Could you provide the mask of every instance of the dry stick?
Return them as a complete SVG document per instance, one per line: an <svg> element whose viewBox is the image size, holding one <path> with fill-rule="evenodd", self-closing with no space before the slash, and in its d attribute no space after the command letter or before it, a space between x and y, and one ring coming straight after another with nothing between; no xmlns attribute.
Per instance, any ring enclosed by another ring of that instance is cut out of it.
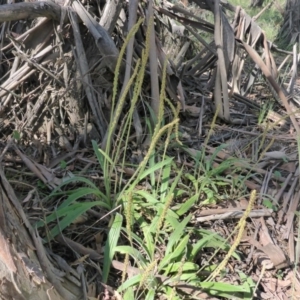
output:
<svg viewBox="0 0 300 300"><path fill-rule="evenodd" d="M16 72L19 67L20 63L20 59L19 57L15 57L13 64L9 73L9 77L10 79L15 72ZM12 92L8 94L6 98L3 102L4 102L4 106L6 106L5 102L6 103L9 103L11 98L12 98L13 93ZM17 98L19 97L17 95L13 95ZM1 58L0 56L0 60L1 62ZM1 49L0 51L1 53Z"/></svg>
<svg viewBox="0 0 300 300"><path fill-rule="evenodd" d="M291 226L288 239L288 249L290 262L293 263L295 262L295 244L294 229L294 225L292 222Z"/></svg>
<svg viewBox="0 0 300 300"><path fill-rule="evenodd" d="M44 67L40 64L36 62L32 59L28 58L26 54L16 45L15 46L18 51L17 52L13 51L12 52L16 57L20 57L21 59L25 61L30 65L32 65L37 69L46 74L63 87L65 87L65 85L59 78L46 68Z"/></svg>
<svg viewBox="0 0 300 300"><path fill-rule="evenodd" d="M290 184L289 192L285 195L283 204L282 205L282 209L281 207L282 214L279 214L278 217L277 223L276 227L279 227L283 220L283 218L287 212L287 208L288 204L289 203L291 198L294 193L295 189L296 191L296 186L300 185L299 184L299 181L297 177L293 180L293 181L291 185ZM299 171L299 167L296 172L297 173L298 169Z"/></svg>
<svg viewBox="0 0 300 300"><path fill-rule="evenodd" d="M252 258L254 250L255 245L253 243L249 243L251 244L250 251L246 259L246 263L249 264ZM255 231L252 238L256 241L257 239L258 233L260 229L260 224L258 225L253 224L255 225Z"/></svg>
<svg viewBox="0 0 300 300"><path fill-rule="evenodd" d="M277 205L279 202L279 201L284 193L284 192L289 184L290 184L290 181L293 176L293 175L291 172L287 177L283 184L281 184L281 188L280 189L276 194L274 198L274 201Z"/></svg>
<svg viewBox="0 0 300 300"><path fill-rule="evenodd" d="M269 8L273 5L274 1L272 1L262 9L257 15L252 18L253 20L254 21L255 21Z"/></svg>
<svg viewBox="0 0 300 300"><path fill-rule="evenodd" d="M215 220L234 219L238 218L239 219L243 216L244 212L245 211L239 210L234 210L236 211L232 211L221 214L209 215L210 216L199 217L195 219L195 222L203 222ZM259 210L252 210L249 215L248 217L254 218L267 216L271 216L273 212L273 210L271 209L263 209Z"/></svg>
<svg viewBox="0 0 300 300"><path fill-rule="evenodd" d="M285 225L286 230L284 232L282 236L283 239L288 239L292 226L294 218L295 212L297 209L300 199L300 191L296 192L298 193L295 193L290 202L289 208L287 214L286 213L287 217L286 226Z"/></svg>
<svg viewBox="0 0 300 300"><path fill-rule="evenodd" d="M95 122L102 137L104 136L105 130L105 122L102 116L103 115L98 104L94 93L91 87L92 87L91 76L90 78L89 68L81 37L80 33L80 29L79 29L77 16L73 12L69 11L70 21L72 25L76 47L76 51L78 59L77 61L78 63L80 73L89 104L92 111L95 116ZM76 9L80 9L80 5L79 7Z"/></svg>
<svg viewBox="0 0 300 300"><path fill-rule="evenodd" d="M212 53L212 54L217 55L216 51L211 45L207 43L203 37L199 34L191 27L187 25L185 26L187 30L191 32L194 36L206 49Z"/></svg>
<svg viewBox="0 0 300 300"><path fill-rule="evenodd" d="M105 29L97 23L95 19L88 13L81 3L75 0L72 4L72 7L86 26L94 37L96 45L98 49L105 59L104 58L103 62L111 71L113 73L115 72L115 68L119 54L119 52L114 42Z"/></svg>
<svg viewBox="0 0 300 300"><path fill-rule="evenodd" d="M293 47L293 61L292 74L288 88L288 91L289 95L292 95L294 87L295 82L297 78L297 71L298 61L297 46L297 42Z"/></svg>
<svg viewBox="0 0 300 300"><path fill-rule="evenodd" d="M157 73L158 75L158 65L157 50L155 38L154 20L153 5L153 0L150 0L148 6L148 11L147 20L148 26L151 26L150 33L150 41L149 60L150 69L151 91L151 107L155 115L156 119L157 120L152 120L153 124L152 123L153 127L154 128L158 120L160 101L159 83ZM146 144L150 143L150 137L149 135L147 139L144 144Z"/></svg>
<svg viewBox="0 0 300 300"><path fill-rule="evenodd" d="M1 50L3 47L4 39L6 31L7 25L8 27L8 22L4 22L2 26L2 31L1 29L0 36L1 40L0 42L0 61L2 61L3 51L4 50Z"/></svg>
<svg viewBox="0 0 300 300"><path fill-rule="evenodd" d="M52 174L43 166L35 162L34 162L20 151L16 145L13 145L14 149L17 154L22 160L28 168L29 169L46 185L51 189L53 189L57 187L61 182L54 178L53 174Z"/></svg>
<svg viewBox="0 0 300 300"><path fill-rule="evenodd" d="M120 14L122 7L122 2L124 1L118 0L106 0L106 3L99 24L111 35L113 31ZM129 4L129 8L128 9L130 15L130 2ZM137 0L133 1L136 2L136 1Z"/></svg>
<svg viewBox="0 0 300 300"><path fill-rule="evenodd" d="M221 13L220 2L219 0L215 0L214 5L215 27L215 32L214 34L218 57L217 72L214 95L215 107L219 109L219 117L228 121L230 120L229 103L227 84L226 66L223 48L225 44L223 40L227 37L222 36L222 32L223 24L221 21Z"/></svg>
<svg viewBox="0 0 300 300"><path fill-rule="evenodd" d="M36 72L36 70L32 70L31 71L32 67L28 65L24 65L24 66L20 68L17 72L11 75L0 87L0 95L1 103L3 104L1 98L23 81L30 75L35 72ZM45 55L54 49L53 48L50 44L49 46L44 49L32 58L34 61L39 62L43 57Z"/></svg>
<svg viewBox="0 0 300 300"><path fill-rule="evenodd" d="M261 58L255 50L250 46L245 43L245 42L241 41L245 49L253 60L260 68L266 77L269 82L275 90L278 95L282 101L285 108L294 126L298 136L300 136L300 129L296 119L294 115L294 113L291 109L286 97L284 94L282 90L273 77Z"/></svg>
<svg viewBox="0 0 300 300"><path fill-rule="evenodd" d="M121 96L127 85L131 75L133 51L134 41L134 37L132 37L129 42L126 49L126 68L124 82L122 87ZM137 21L138 1L136 0L131 0L130 2L129 0L129 4L128 11L129 9L128 29L128 33L136 23ZM136 107L134 108L133 117L133 122L137 137L138 144L139 143L141 142L142 132L143 132L141 122L139 118L138 112Z"/></svg>
<svg viewBox="0 0 300 300"><path fill-rule="evenodd" d="M258 199L257 200L257 204L261 205L261 204L263 200L263 196L264 194L268 194L268 186L270 181L272 177L273 175L274 177L273 170L280 164L278 163L277 163L273 165L270 171L265 171L267 172L264 177L262 186L260 190ZM260 158L259 159L260 161Z"/></svg>
<svg viewBox="0 0 300 300"><path fill-rule="evenodd" d="M26 40L24 39L35 32L33 31L40 30L40 28L39 27L48 22L53 22L47 18L40 18L37 24L33 27L28 30L19 36L15 38L16 43L17 42L19 41ZM9 44L2 48L1 51L3 51L9 49L12 45L12 43L9 43Z"/></svg>
<svg viewBox="0 0 300 300"><path fill-rule="evenodd" d="M175 69L179 69L179 68L182 64L185 57L186 53L188 50L191 44L190 40L189 42L188 40L182 47L176 57L173 62L175 66Z"/></svg>
<svg viewBox="0 0 300 300"><path fill-rule="evenodd" d="M132 63L133 53L134 39L134 35L130 40L127 45L126 52L126 65L124 81L120 95L121 94L122 95L129 81L131 75ZM136 0L130 0L128 10L129 10L128 27L127 32L130 32L133 26L136 24L137 20L138 1Z"/></svg>
<svg viewBox="0 0 300 300"><path fill-rule="evenodd" d="M58 5L52 2L48 1L47 2L43 1L44 2L24 3L17 3L13 4L1 5L0 14L0 22L11 21L15 21L25 19L41 17L45 17L53 19L59 21L60 19L62 8Z"/></svg>

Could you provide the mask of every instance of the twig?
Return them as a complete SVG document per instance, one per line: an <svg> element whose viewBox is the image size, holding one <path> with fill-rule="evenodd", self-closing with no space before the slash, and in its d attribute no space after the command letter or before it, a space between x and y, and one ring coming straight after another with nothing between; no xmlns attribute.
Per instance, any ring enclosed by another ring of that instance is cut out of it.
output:
<svg viewBox="0 0 300 300"><path fill-rule="evenodd" d="M213 215L202 217L195 218L193 221L194 223L199 222L203 222L215 220L226 219L233 219L237 218L238 219L242 217L244 213L244 211L240 210L235 210L237 211L232 211L222 214ZM271 209L263 209L259 210L253 210L250 212L249 217L254 218L265 216L271 216L273 212L273 210Z"/></svg>
<svg viewBox="0 0 300 300"><path fill-rule="evenodd" d="M273 5L274 1L272 1L264 7L257 15L252 18L253 20L254 21L255 21L268 9Z"/></svg>

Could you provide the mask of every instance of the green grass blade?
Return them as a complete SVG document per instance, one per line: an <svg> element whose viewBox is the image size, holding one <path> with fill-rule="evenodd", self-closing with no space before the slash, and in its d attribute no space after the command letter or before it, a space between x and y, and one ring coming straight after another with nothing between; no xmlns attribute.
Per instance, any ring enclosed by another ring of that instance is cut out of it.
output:
<svg viewBox="0 0 300 300"><path fill-rule="evenodd" d="M123 216L118 213L117 212L114 218L114 221L109 231L104 251L104 262L102 276L102 280L105 284L107 281L112 261L115 251L115 249L119 239L121 228L122 228Z"/></svg>
<svg viewBox="0 0 300 300"><path fill-rule="evenodd" d="M146 298L145 296L145 300L154 300L155 298L155 290L154 289L150 289L147 293Z"/></svg>
<svg viewBox="0 0 300 300"><path fill-rule="evenodd" d="M162 161L157 163L151 167L146 170L145 170L139 175L139 179L141 180L148 176L150 174L155 174L155 170L156 171L162 168L166 165L170 164L172 162L173 158L168 158Z"/></svg>
<svg viewBox="0 0 300 300"><path fill-rule="evenodd" d="M179 223L178 219L178 215L173 212L173 211L169 209L166 216L166 220L168 224L170 224L173 229L176 229L178 227Z"/></svg>
<svg viewBox="0 0 300 300"><path fill-rule="evenodd" d="M162 178L160 188L161 198L164 199L162 198L166 197L169 185L171 170L171 163L165 166L162 173Z"/></svg>
<svg viewBox="0 0 300 300"><path fill-rule="evenodd" d="M189 258L193 261L196 257L197 253L204 248L213 237L214 234L211 235L213 236L207 236L200 239L197 243L192 246L192 250L190 255Z"/></svg>
<svg viewBox="0 0 300 300"><path fill-rule="evenodd" d="M200 234L198 235L203 238L208 237L205 247L217 249L219 248L225 251L228 251L230 248L230 246L226 240L219 235L215 233L208 230L202 229L195 229L192 231L196 234ZM239 255L235 252L232 256L239 260L241 259Z"/></svg>
<svg viewBox="0 0 300 300"><path fill-rule="evenodd" d="M166 275L177 272L195 272L199 271L199 265L191 262L187 262L183 263L180 261L181 262L177 262L170 264L163 268L163 271L164 269Z"/></svg>
<svg viewBox="0 0 300 300"><path fill-rule="evenodd" d="M180 239L180 240L176 248L168 255L165 254L164 258L162 260L159 265L159 269L163 268L164 267L168 264L173 262L173 259L178 258L179 258L180 261L180 256L184 253L184 249L185 250L190 237L191 236L187 235L184 238Z"/></svg>
<svg viewBox="0 0 300 300"><path fill-rule="evenodd" d="M74 220L69 212L71 212L79 207L79 212L81 208L83 214L86 210L86 206L87 204L89 208L95 206L100 206L106 208L107 210L111 210L110 205L102 201L98 201L81 203L74 203L75 200L82 197L82 194L85 195L87 194L82 192L77 194L70 195L68 203L68 205L62 205L56 210L53 213L46 217L46 219L41 221L38 221L35 225L36 228L39 228L56 220L61 217L69 214L68 218L69 217L72 223ZM70 197L73 196L75 197Z"/></svg>
<svg viewBox="0 0 300 300"><path fill-rule="evenodd" d="M247 283L242 285L235 285L219 282L200 282L198 286L202 288L208 292L212 295L221 297L225 297L229 299L233 299L233 294L238 293L248 294L249 286ZM243 295L242 298L241 298L236 295L234 295L236 300L237 299L246 299Z"/></svg>
<svg viewBox="0 0 300 300"><path fill-rule="evenodd" d="M195 203L199 198L199 194L195 194L186 201L183 203L181 203L180 208L175 212L180 216L181 216L186 213L186 212L192 208Z"/></svg>
<svg viewBox="0 0 300 300"><path fill-rule="evenodd" d="M105 199L106 201L106 197L97 189L96 189L84 187L78 189L71 192L73 193L65 200L62 203L58 208L59 209L57 210L62 209L68 206L77 200L83 197L91 194L96 196L100 198L100 197ZM108 209L110 209L110 207L108 204Z"/></svg>
<svg viewBox="0 0 300 300"><path fill-rule="evenodd" d="M132 286L129 286L126 290L123 296L123 300L130 300L135 299L134 292L134 290Z"/></svg>
<svg viewBox="0 0 300 300"><path fill-rule="evenodd" d="M136 275L130 278L123 283L118 289L118 291L119 293L130 288L130 287L138 285L138 284L141 280L142 274L137 274L139 275ZM131 299L129 300L131 300L135 299L133 298Z"/></svg>
<svg viewBox="0 0 300 300"><path fill-rule="evenodd" d="M107 154L106 152L99 148L96 142L94 141L92 141L93 148L96 155L99 163L103 172L104 178L104 182L106 194L109 195L111 187L110 174L108 174L110 169L108 166L109 163L112 168L116 167L115 166L115 164Z"/></svg>
<svg viewBox="0 0 300 300"><path fill-rule="evenodd" d="M158 198L154 196L156 195L152 195L147 192L148 191L139 190L134 192L147 200L146 201L147 204L156 205L159 203L161 202L156 199Z"/></svg>
<svg viewBox="0 0 300 300"><path fill-rule="evenodd" d="M97 186L92 182L88 179L83 177L78 177L76 176L66 180L55 189L51 194L55 194L56 191L62 189L60 188L70 183L81 182L86 184L95 189L97 189Z"/></svg>
<svg viewBox="0 0 300 300"><path fill-rule="evenodd" d="M134 241L138 244L140 248L140 252L143 252L145 256L145 254L147 254L145 260L144 258L145 265L148 258L148 261L150 261L152 260L152 256L150 254L149 248L145 244L141 238L132 232L131 235ZM120 249L120 251L126 251L126 248L123 249L122 247L128 247L126 246L118 246L118 249ZM127 234L127 230L124 228L121 229ZM138 256L138 259L143 259L143 257ZM148 236L152 237L151 236L150 233ZM153 237L152 239L152 245L153 243ZM131 255L129 252L127 253ZM134 257L133 255L132 257Z"/></svg>
<svg viewBox="0 0 300 300"><path fill-rule="evenodd" d="M60 221L59 219L59 223L50 230L49 234L49 238L50 240L54 238L59 234L67 227L72 223L80 216L86 212L89 209L95 206L106 206L106 204L101 201L96 201L94 202L80 203L76 203L72 205L57 211L49 216L48 222L50 222L49 220L55 221L56 220L63 216L64 216Z"/></svg>
<svg viewBox="0 0 300 300"><path fill-rule="evenodd" d="M119 252L123 254L129 254L136 262L140 267L145 268L147 267L147 262L145 258L140 251L137 250L132 247L128 246L116 246L114 249L115 252Z"/></svg>
<svg viewBox="0 0 300 300"><path fill-rule="evenodd" d="M149 159L149 166L150 168L154 167L156 163L155 162L155 149ZM156 177L155 172L151 172L149 175L150 179L150 183L152 187L153 186L154 188L156 181Z"/></svg>
<svg viewBox="0 0 300 300"><path fill-rule="evenodd" d="M174 191L177 186L180 179L181 179L182 171L183 170L181 170L173 181L171 186L170 187L168 191L168 194L164 197L167 199L172 195L170 194L174 194ZM165 202L164 200L163 202Z"/></svg>
<svg viewBox="0 0 300 300"><path fill-rule="evenodd" d="M97 157L97 158L102 170L104 171L104 164L105 160L107 161L113 166L114 164L110 157L100 148L98 146L95 140L92 141L93 149L94 151Z"/></svg>
<svg viewBox="0 0 300 300"><path fill-rule="evenodd" d="M191 214L184 218L184 219L181 223L180 222L174 231L172 233L169 238L169 241L165 251L165 255L169 255L171 253L172 249L176 242L178 242L183 234L184 234L186 227L188 223L191 219Z"/></svg>

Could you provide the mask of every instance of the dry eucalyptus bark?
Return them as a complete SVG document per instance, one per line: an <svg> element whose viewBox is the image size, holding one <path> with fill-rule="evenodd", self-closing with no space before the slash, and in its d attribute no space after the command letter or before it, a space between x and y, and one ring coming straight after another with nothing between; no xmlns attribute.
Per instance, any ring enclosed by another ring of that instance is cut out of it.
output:
<svg viewBox="0 0 300 300"><path fill-rule="evenodd" d="M0 250L0 299L6 300L10 299L23 300L55 299L60 300L66 299L70 300L82 299L81 288L69 282L66 278L59 278L55 273L55 268L50 263L46 255L40 239L32 227L24 213L23 209L12 188L6 178L1 167L0 170L0 241L1 245ZM68 286L67 290L60 282Z"/></svg>

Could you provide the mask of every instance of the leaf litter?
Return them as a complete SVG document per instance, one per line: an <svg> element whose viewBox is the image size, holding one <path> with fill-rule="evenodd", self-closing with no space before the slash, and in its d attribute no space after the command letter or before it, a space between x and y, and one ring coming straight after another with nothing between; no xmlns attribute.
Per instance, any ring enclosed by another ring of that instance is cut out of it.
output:
<svg viewBox="0 0 300 300"><path fill-rule="evenodd" d="M210 1L193 0L190 5L162 1L152 7L155 20L155 43L150 45L150 51L157 53L159 63L155 62L160 79L162 75L162 66L167 58L167 76L166 91L172 102L181 104L179 134L186 151L178 151L178 145L168 150L171 156L176 156L178 166L194 169L196 163L190 158L205 150L204 161L211 163L209 171L216 170L215 180L235 179L238 185L230 187L217 184L215 193L210 198L207 192L199 194L191 211L193 217L190 223L195 227L208 229L233 243L235 237L231 235L235 226L242 217L249 202L249 191L255 189L258 194L254 208L248 216L246 227L238 247L242 260L231 259L226 268L228 274L220 280L233 284L239 282L238 271L242 271L257 284L255 291L257 299L289 299L300 296L297 210L299 206L299 173L297 139L300 132L298 118L297 54L284 52L266 40L265 34L252 18L240 7L235 7L224 1L216 1L216 9ZM75 174L92 180L100 191L104 189L103 176L90 141L104 142L108 130L115 66L127 31L127 24L135 25L137 18L130 9L137 15L147 16L149 12L145 1L108 1L90 2L23 2L4 6L0 18L2 22L0 79L1 147L1 176L8 192L13 188L16 198L10 197L20 215L32 224L46 217L63 203L64 193L59 193L58 187ZM81 211L74 205L72 209L79 217L50 243L46 243L48 232L39 231L40 241L35 247L39 253L39 264L43 263L46 253L53 268L76 287L68 299L75 299L79 289L87 297L97 298L101 290L104 299L121 299L116 289L121 279L108 281L106 286L99 278L110 217L114 212L107 208L90 206ZM134 174L134 164L141 162L146 153L142 144L148 133L142 126L146 103L151 97L151 66L147 66L144 86L135 114L127 157L132 161L132 167L119 167L110 179L115 182L124 173L123 184ZM147 23L144 22L127 49L127 59L121 66L119 88L126 79L125 67L140 57L144 46ZM198 288L183 282L174 286L184 293L208 299L217 299ZM66 287L46 271L42 270L48 275L48 280L63 294ZM111 265L117 271L125 271L123 261L116 256ZM127 269L129 278L140 273L140 269L130 265ZM90 204L97 199L83 189L82 193ZM217 265L223 259L224 251L212 259ZM23 15L7 13L12 8L25 11ZM212 253L202 253L202 264L210 259ZM161 282L169 279L157 272L154 277ZM180 206L185 197L178 197L174 203ZM36 277L42 281L39 271L32 269ZM57 192L54 198L47 197L52 190ZM11 257L1 256L11 266ZM283 66L291 68L287 73L281 71ZM214 16L214 23L206 21L209 16ZM219 117L216 123L212 121L215 114ZM127 102L122 117L126 118ZM224 166L224 162L231 159L232 163ZM73 183L72 188L82 187ZM171 118L166 111L165 119ZM108 14L111 8L115 14ZM15 202L20 201L22 208Z"/></svg>

